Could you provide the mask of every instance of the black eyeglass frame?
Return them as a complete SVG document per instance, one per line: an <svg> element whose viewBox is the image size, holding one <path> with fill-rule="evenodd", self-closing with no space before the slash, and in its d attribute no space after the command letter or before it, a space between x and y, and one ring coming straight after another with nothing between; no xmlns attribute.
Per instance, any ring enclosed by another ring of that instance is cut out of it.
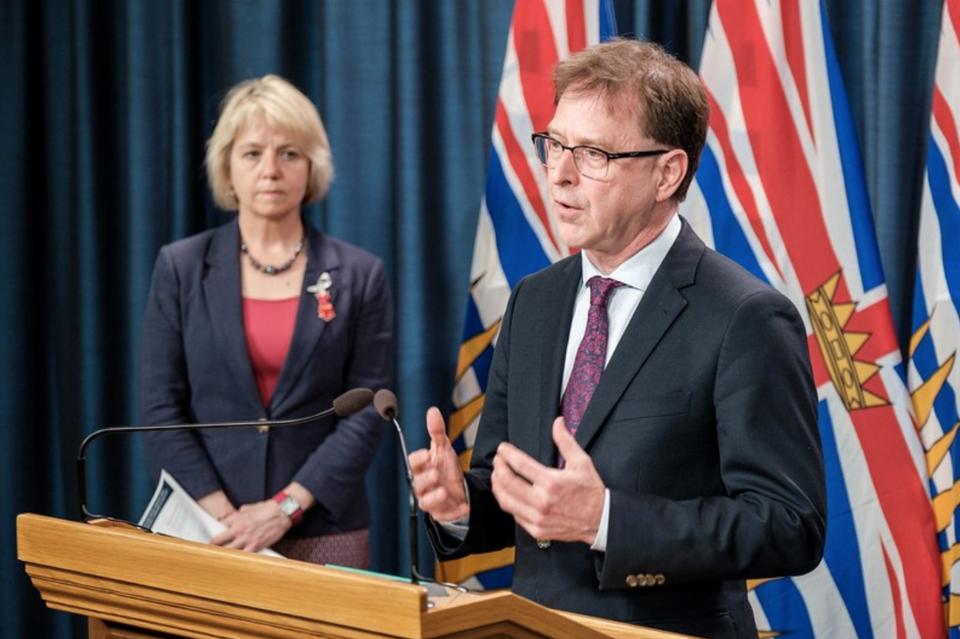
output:
<svg viewBox="0 0 960 639"><path fill-rule="evenodd" d="M610 161L619 159L658 156L669 152L669 149L660 149L636 151L617 153L612 153L600 148L588 145L580 145L568 146L551 136L546 132L539 132L531 135L531 140L536 150L539 139L555 143L561 148L561 155L563 150L569 150L574 160L574 164L580 174L590 179L603 179L609 166ZM603 154L607 159L607 165L604 171L604 175L598 178L584 174L576 160L577 156L576 149L586 149ZM542 165L548 168L550 167L545 161L540 159L540 154L537 150L538 159Z"/></svg>

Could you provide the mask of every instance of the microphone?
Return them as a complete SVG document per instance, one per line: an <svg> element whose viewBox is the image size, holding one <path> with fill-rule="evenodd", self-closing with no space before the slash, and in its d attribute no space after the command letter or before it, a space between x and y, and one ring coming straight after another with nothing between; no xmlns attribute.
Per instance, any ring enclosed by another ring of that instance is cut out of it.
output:
<svg viewBox="0 0 960 639"><path fill-rule="evenodd" d="M319 420L333 415L344 417L351 415L365 408L373 401L374 393L367 388L355 388L347 391L333 400L332 407L310 416L280 420L210 423L127 426L108 427L96 430L84 438L79 447L77 461L78 485L81 520L85 522L101 516L88 512L86 505L85 450L92 441L106 435L155 431L173 431L252 427L283 427L299 425Z"/></svg>
<svg viewBox="0 0 960 639"><path fill-rule="evenodd" d="M403 434L397 418L399 412L397 398L391 390L381 389L375 393L373 400L374 406L382 419L393 422L398 437L403 457L408 487L410 516L409 517L409 546L411 569L411 583L416 584L423 582L428 582L455 589L467 593L467 588L457 584L442 582L421 575L418 571L418 549L419 543L418 530L418 518L415 494L413 488L413 475Z"/></svg>

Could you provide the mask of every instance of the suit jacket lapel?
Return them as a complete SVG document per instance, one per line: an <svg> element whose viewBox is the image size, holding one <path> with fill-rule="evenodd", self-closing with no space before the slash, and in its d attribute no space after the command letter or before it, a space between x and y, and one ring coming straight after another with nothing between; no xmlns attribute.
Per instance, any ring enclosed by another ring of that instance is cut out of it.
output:
<svg viewBox="0 0 960 639"><path fill-rule="evenodd" d="M650 354L688 303L679 290L693 284L697 265L705 247L684 219L680 234L653 278L611 359L584 414L575 437L582 447L586 448L595 436L627 387L636 376Z"/></svg>
<svg viewBox="0 0 960 639"><path fill-rule="evenodd" d="M555 304L549 302L542 307L556 310L542 318L541 359L540 378L541 382L539 411L540 427L539 449L536 456L541 463L551 466L556 466L556 449L552 437L552 423L559 414L560 398L560 390L565 362L566 352L575 301L582 279L581 256L574 255L558 266L558 271L553 281L553 287L547 290L548 300L555 300Z"/></svg>
<svg viewBox="0 0 960 639"><path fill-rule="evenodd" d="M346 289L338 274L342 275L340 268L340 257L336 250L325 238L323 234L304 221L307 239L306 253L308 257L294 331L288 353L270 403L272 414L281 414L282 405L294 390L305 366L314 355L319 342L326 329L327 323L318 317L317 301L313 293L307 292L307 288L315 284L322 273L326 272L330 274L332 282L330 289L331 301L336 307L339 298Z"/></svg>
<svg viewBox="0 0 960 639"><path fill-rule="evenodd" d="M235 378L241 396L257 399L259 395L252 370L244 330L239 250L240 240L238 222L219 227L215 233L205 258L208 271L204 279L204 295L207 301L212 327L220 351L229 365L230 372Z"/></svg>

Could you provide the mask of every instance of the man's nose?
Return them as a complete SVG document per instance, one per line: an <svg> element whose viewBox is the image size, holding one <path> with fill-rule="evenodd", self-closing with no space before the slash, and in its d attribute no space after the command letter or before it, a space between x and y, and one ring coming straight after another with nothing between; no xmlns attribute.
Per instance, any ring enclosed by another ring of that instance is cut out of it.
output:
<svg viewBox="0 0 960 639"><path fill-rule="evenodd" d="M566 183L574 181L578 179L580 175L574 159L573 151L569 149L564 149L554 163L553 167L550 171L550 177L556 183Z"/></svg>

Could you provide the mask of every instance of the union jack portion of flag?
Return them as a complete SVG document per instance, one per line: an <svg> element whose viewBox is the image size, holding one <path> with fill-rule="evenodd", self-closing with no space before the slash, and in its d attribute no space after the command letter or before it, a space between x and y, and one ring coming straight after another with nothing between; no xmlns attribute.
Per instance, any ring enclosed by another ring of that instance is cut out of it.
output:
<svg viewBox="0 0 960 639"><path fill-rule="evenodd" d="M474 248L463 340L460 348L453 399L454 410L449 419L448 434L466 469L483 405L488 373L500 321L512 287L523 277L571 253L560 240L548 210L547 183L531 147L531 134L544 130L554 113L551 73L558 62L578 50L616 35L614 16L609 0L516 0L502 72L485 187ZM445 581L465 583L476 588L508 587L512 578L513 549L439 564L437 574Z"/></svg>
<svg viewBox="0 0 960 639"><path fill-rule="evenodd" d="M704 239L791 298L804 315L820 402L819 417L827 470L829 523L824 560L816 570L805 576L749 582L750 598L763 636L818 637L944 637L940 558L924 453L914 420L902 360L894 329L855 134L822 2L800 0L714 0L699 73L711 99L710 131L694 188L682 210Z"/></svg>
<svg viewBox="0 0 960 639"><path fill-rule="evenodd" d="M960 0L947 0L944 6L933 94L931 126L918 239L918 261L908 379L917 421L926 456L942 561L942 584L949 636L960 639L960 546L958 542L958 505L960 501L960 445L955 439L960 422L960 367L956 366L956 355L960 340L960 318L957 305L960 300L960 126L960 74L956 71L960 65Z"/></svg>

